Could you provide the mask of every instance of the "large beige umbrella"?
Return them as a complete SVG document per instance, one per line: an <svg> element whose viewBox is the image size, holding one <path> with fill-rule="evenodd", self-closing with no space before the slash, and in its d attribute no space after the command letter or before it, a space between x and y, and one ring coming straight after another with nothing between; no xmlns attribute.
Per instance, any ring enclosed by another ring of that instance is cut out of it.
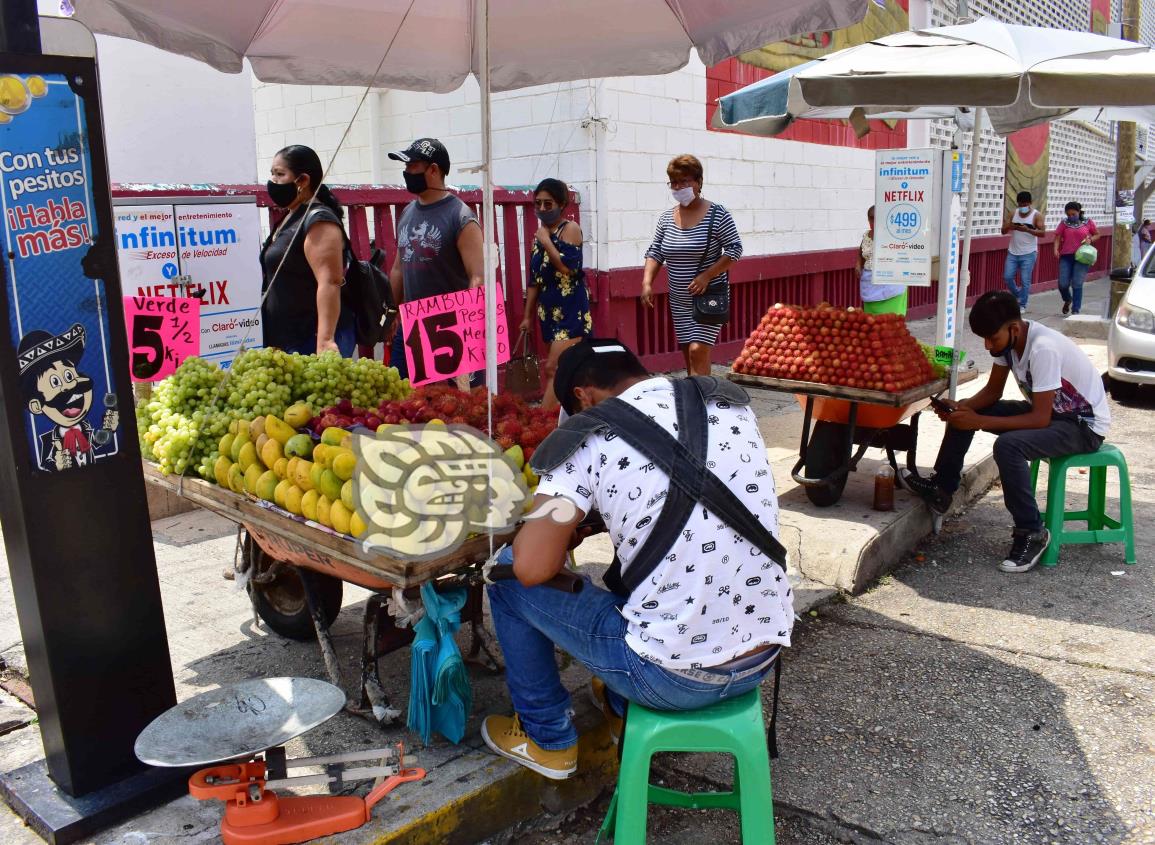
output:
<svg viewBox="0 0 1155 845"><path fill-rule="evenodd" d="M497 391L493 184L491 179L490 92L585 78L668 73L685 66L693 49L707 65L801 32L837 29L862 20L868 0L420 0L91 0L74 0L77 18L95 32L143 41L168 51L196 58L224 71L239 72L246 57L259 80L291 84L357 85L441 92L455 90L473 72L480 82L486 265L487 380L491 391Z"/></svg>

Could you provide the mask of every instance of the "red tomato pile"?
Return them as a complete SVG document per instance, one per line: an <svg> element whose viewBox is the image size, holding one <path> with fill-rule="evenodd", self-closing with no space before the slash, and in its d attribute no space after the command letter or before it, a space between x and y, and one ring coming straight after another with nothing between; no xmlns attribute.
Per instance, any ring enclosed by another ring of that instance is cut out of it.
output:
<svg viewBox="0 0 1155 845"><path fill-rule="evenodd" d="M858 309L840 309L824 304L812 309L777 304L769 310L748 340L733 366L734 371L743 374L783 378L891 392L899 392L934 380L934 372L920 345L910 333L902 317L896 314L869 315Z"/></svg>

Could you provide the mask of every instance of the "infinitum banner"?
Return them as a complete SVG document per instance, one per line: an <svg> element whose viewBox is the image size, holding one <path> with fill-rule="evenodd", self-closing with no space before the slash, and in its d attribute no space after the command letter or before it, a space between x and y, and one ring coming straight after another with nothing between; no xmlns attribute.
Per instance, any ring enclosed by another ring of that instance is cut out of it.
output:
<svg viewBox="0 0 1155 845"><path fill-rule="evenodd" d="M877 284L896 284L912 286L930 286L932 278L932 230L934 207L935 163L936 151L928 149L910 150L881 150L876 154L874 251L873 256L873 282Z"/></svg>
<svg viewBox="0 0 1155 845"><path fill-rule="evenodd" d="M227 367L241 348L255 348L264 345L260 316L261 278L259 259L261 241L259 211L253 198L166 198L162 200L129 198L117 201L115 211L117 254L126 295L148 296L193 297L200 298L201 357Z"/></svg>

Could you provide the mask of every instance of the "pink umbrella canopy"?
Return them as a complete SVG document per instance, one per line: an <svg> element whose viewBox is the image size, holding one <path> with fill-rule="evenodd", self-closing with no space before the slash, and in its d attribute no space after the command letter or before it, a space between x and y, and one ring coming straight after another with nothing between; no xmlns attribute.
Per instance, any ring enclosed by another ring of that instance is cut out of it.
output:
<svg viewBox="0 0 1155 845"><path fill-rule="evenodd" d="M457 89L470 73L480 73L476 0L135 0L73 0L77 18L95 32L137 40L205 62L224 72L240 72L245 57L262 81L292 84L371 85L378 87L445 92ZM662 74L684 67L693 48L707 65L798 33L841 28L864 18L867 0L549 0L490 0L488 7L490 89L496 91L592 77Z"/></svg>

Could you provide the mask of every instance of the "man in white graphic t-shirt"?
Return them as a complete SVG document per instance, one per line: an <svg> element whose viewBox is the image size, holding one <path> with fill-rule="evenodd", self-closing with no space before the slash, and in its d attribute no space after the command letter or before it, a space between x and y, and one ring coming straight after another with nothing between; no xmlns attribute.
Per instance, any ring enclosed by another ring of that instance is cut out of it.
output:
<svg viewBox="0 0 1155 845"><path fill-rule="evenodd" d="M985 347L996 360L987 383L976 395L953 404L951 412L936 412L948 425L931 479L905 470L900 476L903 486L925 499L934 512L945 515L960 481L965 455L977 430L998 433L992 452L999 469L1005 504L1014 519L1012 547L998 568L1006 572L1024 572L1035 566L1050 542L1050 534L1044 527L1030 482L1029 462L1035 459L1098 451L1109 428L1110 414L1100 374L1086 355L1069 338L1040 323L1022 319L1017 299L1007 291L985 293L976 301L969 318L971 329L985 340ZM1027 401L1001 400L1008 375L1012 373Z"/></svg>
<svg viewBox="0 0 1155 845"><path fill-rule="evenodd" d="M660 519L667 498L682 495L659 464L625 442L620 433L582 413L540 446L533 463L557 462L541 476L534 507L513 546L512 562L517 580L501 580L488 588L494 623L505 658L514 716L488 716L483 725L483 738L494 751L551 778L565 778L576 770L577 735L569 715L570 699L559 678L554 652L555 644L594 671L594 694L616 736L625 699L661 710L695 710L756 687L771 668L780 647L789 645L793 619L791 587L781 565L700 503L693 505L678 526ZM731 383L700 379L697 426L706 434L705 466L736 496L766 533L743 529L764 547L777 546L778 506L765 446L745 393ZM554 379L564 411L576 415L616 397L676 438L679 434L674 381L649 374L634 354L616 341L586 340L563 353ZM561 571L577 525L593 510L601 514L618 555L617 593L587 584L576 595L542 586ZM619 590L647 567L630 568L647 557L652 567L632 589ZM647 541L659 523L665 526L647 548Z"/></svg>

